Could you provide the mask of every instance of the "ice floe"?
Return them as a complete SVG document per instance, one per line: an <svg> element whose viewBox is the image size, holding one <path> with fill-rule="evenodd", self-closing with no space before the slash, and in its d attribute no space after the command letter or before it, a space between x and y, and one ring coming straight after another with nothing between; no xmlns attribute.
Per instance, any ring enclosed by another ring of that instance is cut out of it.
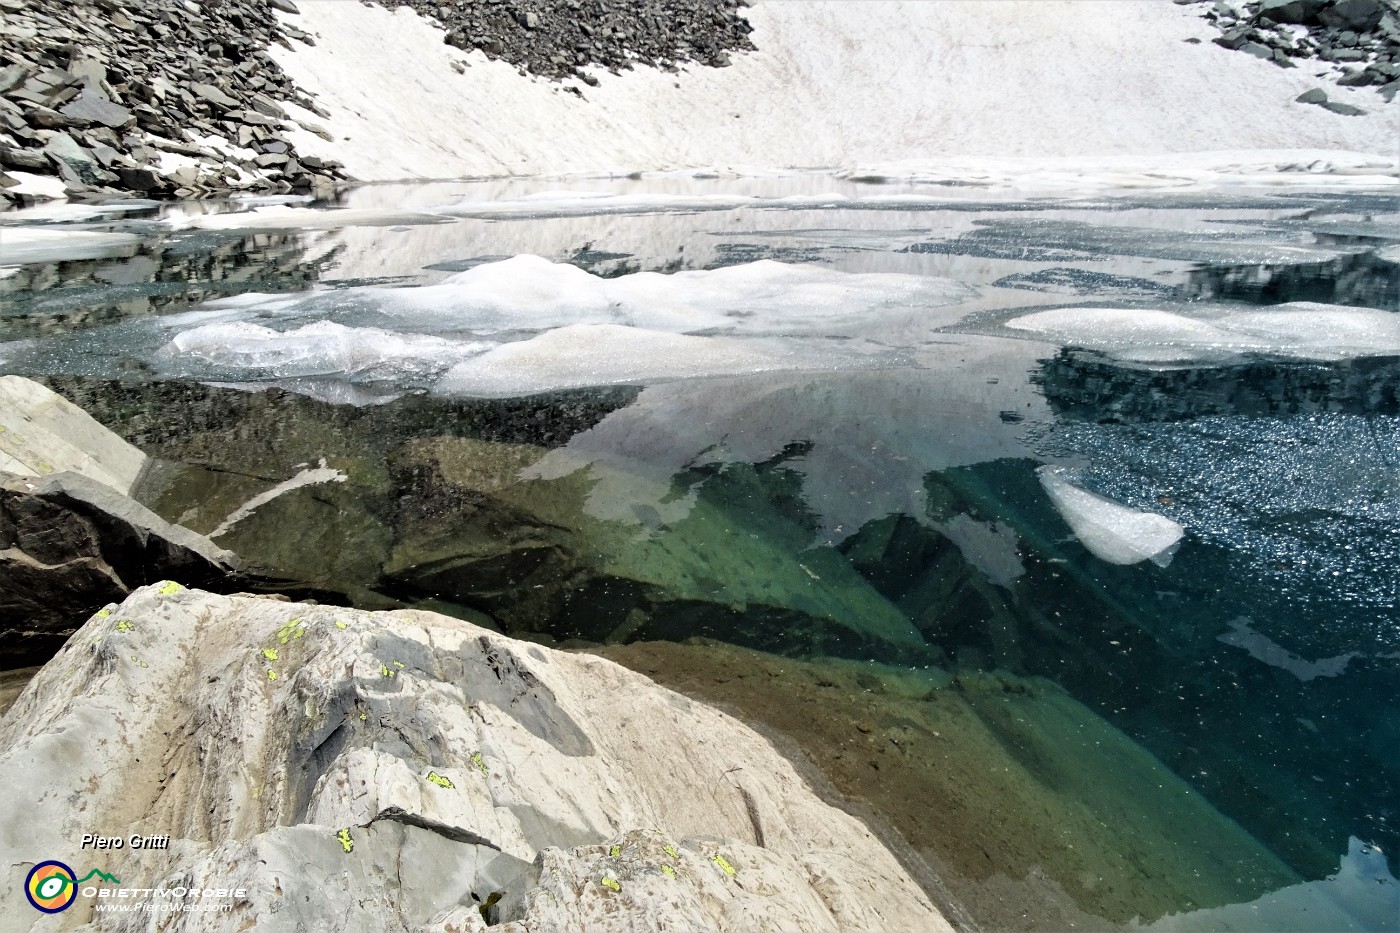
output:
<svg viewBox="0 0 1400 933"><path fill-rule="evenodd" d="M572 388L625 384L639 384L688 378L789 369L820 368L822 361L810 355L778 349L763 349L751 342L719 337L700 337L608 324L588 324L556 328L532 339L504 344L476 358L454 366L438 382L434 390L439 394L484 397L511 397Z"/></svg>
<svg viewBox="0 0 1400 933"><path fill-rule="evenodd" d="M410 211L363 209L328 209L288 206L281 203L251 202L250 209L204 213L196 213L173 209L164 216L164 223L172 229L271 231L292 230L324 230L348 227L369 227L450 223L452 218L435 213Z"/></svg>
<svg viewBox="0 0 1400 933"><path fill-rule="evenodd" d="M420 382L445 370L455 362L485 350L485 345L421 335L392 333L371 328L350 328L325 320L283 332L245 322L205 324L175 335L156 355L170 373L205 379L228 377L275 379L337 375L351 380L384 381L400 384Z"/></svg>
<svg viewBox="0 0 1400 933"><path fill-rule="evenodd" d="M141 244L141 239L133 234L65 229L48 226L20 226L0 225L0 265L8 266L29 263L67 261L104 258L133 254Z"/></svg>
<svg viewBox="0 0 1400 933"><path fill-rule="evenodd" d="M975 290L945 279L901 274L856 274L766 260L713 270L668 274L641 272L610 279L596 276L568 263L554 263L537 256L521 255L503 261L481 264L434 285L411 288L361 287L309 293L294 297L268 296L265 302L239 298L244 312L269 312L285 320L329 318L343 324L427 333L488 335L537 331L576 324L616 324L674 332L746 335L840 334L861 335L876 321L932 311L975 296Z"/></svg>
<svg viewBox="0 0 1400 933"><path fill-rule="evenodd" d="M1184 533L1183 526L1164 516L1131 508L1077 486L1063 475L1059 468L1044 466L1037 471L1042 485L1054 505L1084 547L1101 560L1118 565L1131 565L1148 559L1163 567L1169 564Z"/></svg>
<svg viewBox="0 0 1400 933"><path fill-rule="evenodd" d="M1067 345L1097 350L1123 361L1164 364L1204 364L1233 361L1248 355L1311 360L1341 360L1361 357L1400 355L1400 315L1375 309L1297 302L1255 310L1204 310L1198 317L1147 308L1058 308L1016 317L1006 322L1006 327Z"/></svg>

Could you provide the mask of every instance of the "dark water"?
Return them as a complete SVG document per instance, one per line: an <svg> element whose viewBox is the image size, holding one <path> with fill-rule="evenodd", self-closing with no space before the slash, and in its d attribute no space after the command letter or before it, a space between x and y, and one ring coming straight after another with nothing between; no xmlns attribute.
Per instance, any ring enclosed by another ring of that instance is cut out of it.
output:
<svg viewBox="0 0 1400 933"><path fill-rule="evenodd" d="M161 208L66 221L68 230L131 234L98 256L27 263L0 280L0 370L42 378L161 461L138 494L167 518L212 533L242 502L323 461L343 478L288 491L219 533L218 542L271 570L338 591L361 605L423 604L545 642L574 645L710 638L793 658L873 661L935 680L990 675L1006 686L1051 681L1150 755L1212 807L1221 841L1242 828L1259 848L1237 878L1113 893L1081 886L1045 852L1039 868L1086 919L1193 929L1332 929L1400 929L1400 591L1400 349L1390 350L1384 316L1400 310L1400 213L1388 193L1309 192L1028 200L972 194L947 202L793 210L765 204L713 211L471 211L455 224L353 223L345 229L205 230L169 225ZM264 304L238 321L286 333L317 318L389 331L504 342L546 334L527 301L519 323L487 335L454 322L461 299L416 306L420 288L528 251L620 283L639 272L723 271L764 259L854 273L942 276L967 287L943 304L883 306L874 322L826 327L823 312L760 297L734 315L736 331L775 316L763 347L805 353L818 343L835 363L483 398L443 390L443 367L412 355L355 369L366 350L307 364L304 350L172 363L166 342L209 318L180 319L212 297L324 289L317 303L288 311ZM1380 313L1335 337L1346 353L1268 345L1145 361L1094 338L1082 346L1006 326L1020 315L1058 307L1167 311L1196 321L1304 301ZM1090 541L1052 491L1054 475L1108 509L1106 522L1148 512L1180 525L1181 539L1165 553L1126 564ZM425 187L364 192L348 207L406 207L511 197L513 188ZM1074 766L1004 735L1004 746L1050 787ZM987 928L1016 927L985 892L949 884ZM777 196L832 181L745 182ZM1154 790L1116 787L1152 809ZM1053 750L1068 735L1036 737Z"/></svg>

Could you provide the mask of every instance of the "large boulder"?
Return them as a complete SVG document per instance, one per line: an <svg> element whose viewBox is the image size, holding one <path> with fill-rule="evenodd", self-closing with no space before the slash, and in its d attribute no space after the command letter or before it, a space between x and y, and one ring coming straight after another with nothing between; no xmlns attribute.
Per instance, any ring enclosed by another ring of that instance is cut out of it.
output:
<svg viewBox="0 0 1400 933"><path fill-rule="evenodd" d="M123 494L83 474L63 471L36 481L0 472L0 663L7 668L48 659L74 629L76 621L106 602L123 599L131 590L173 575L208 586L225 579L234 566L234 557L188 529L171 524Z"/></svg>
<svg viewBox="0 0 1400 933"><path fill-rule="evenodd" d="M1324 25L1343 30L1365 31L1375 27L1387 11L1387 6L1380 0L1336 0L1332 4L1319 12L1316 18Z"/></svg>
<svg viewBox="0 0 1400 933"><path fill-rule="evenodd" d="M600 658L558 652L512 640L460 620L418 611L375 613L208 594L167 583L142 589L91 618L38 674L0 724L0 783L9 788L0 813L5 890L19 891L34 866L53 859L93 877L63 912L41 917L21 904L0 916L0 929L436 931L501 930L950 930L949 925L885 847L855 818L822 802L766 740L733 719ZM99 904L171 901L163 891L196 889L227 909L98 911ZM166 847L83 848L83 837L169 836Z"/></svg>
<svg viewBox="0 0 1400 933"><path fill-rule="evenodd" d="M1315 21L1318 14L1326 5L1326 0L1261 0L1258 15L1278 23L1303 24Z"/></svg>

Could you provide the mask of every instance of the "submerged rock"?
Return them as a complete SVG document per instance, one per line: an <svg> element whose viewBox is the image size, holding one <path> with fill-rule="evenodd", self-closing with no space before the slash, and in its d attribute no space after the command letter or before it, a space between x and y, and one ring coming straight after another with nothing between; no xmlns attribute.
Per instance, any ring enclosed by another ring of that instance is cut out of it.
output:
<svg viewBox="0 0 1400 933"><path fill-rule="evenodd" d="M234 557L190 530L168 523L132 499L82 474L65 472L34 482L0 472L0 663L7 667L38 661L51 655L73 630L74 621L105 602L123 598L135 588L173 574L208 585L222 581L233 569Z"/></svg>
<svg viewBox="0 0 1400 933"><path fill-rule="evenodd" d="M980 928L1017 931L1114 930L1185 910L1247 901L1301 878L1148 752L1046 679L993 672L922 670L834 660L792 661L732 646L697 642L687 644L639 643L598 649L603 654L699 701L716 703L794 744L871 824L914 850L903 858L916 872L931 868L937 878L927 883L949 916L964 908Z"/></svg>
<svg viewBox="0 0 1400 933"><path fill-rule="evenodd" d="M123 493L131 491L147 462L145 454L105 427L79 407L46 387L18 376L0 376L0 470L19 476L38 477L61 471L70 471L81 474Z"/></svg>
<svg viewBox="0 0 1400 933"><path fill-rule="evenodd" d="M11 789L0 811L8 890L18 889L32 865L51 858L99 865L127 890L160 887L243 889L226 912L160 914L165 930L483 930L488 922L511 921L500 929L949 930L945 920L886 848L857 819L823 802L766 740L724 714L681 697L607 661L516 642L456 619L423 612L370 613L207 594L167 584L145 588L94 616L36 677L0 724L0 781ZM142 930L155 914L97 912L97 897L80 896L54 928ZM82 834L127 837L131 834L170 836L165 849L79 850Z"/></svg>

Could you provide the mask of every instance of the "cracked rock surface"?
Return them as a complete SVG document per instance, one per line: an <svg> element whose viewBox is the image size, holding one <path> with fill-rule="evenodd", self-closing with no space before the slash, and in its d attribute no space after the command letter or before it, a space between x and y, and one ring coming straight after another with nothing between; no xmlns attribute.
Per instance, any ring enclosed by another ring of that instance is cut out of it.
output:
<svg viewBox="0 0 1400 933"><path fill-rule="evenodd" d="M802 930L951 929L893 856L861 822L822 801L765 739L728 716L679 696L610 662L515 641L460 620L421 611L374 613L161 586L144 587L90 619L39 673L0 724L0 778L11 790L0 809L7 890L19 889L30 866L53 857L86 865L95 855L77 849L81 835L169 834L169 849L104 851L101 865L130 889L170 885L246 889L227 912L99 913L90 897L43 921L43 929L141 930L482 930L489 921L506 930ZM0 930L29 928L30 916L7 911Z"/></svg>

